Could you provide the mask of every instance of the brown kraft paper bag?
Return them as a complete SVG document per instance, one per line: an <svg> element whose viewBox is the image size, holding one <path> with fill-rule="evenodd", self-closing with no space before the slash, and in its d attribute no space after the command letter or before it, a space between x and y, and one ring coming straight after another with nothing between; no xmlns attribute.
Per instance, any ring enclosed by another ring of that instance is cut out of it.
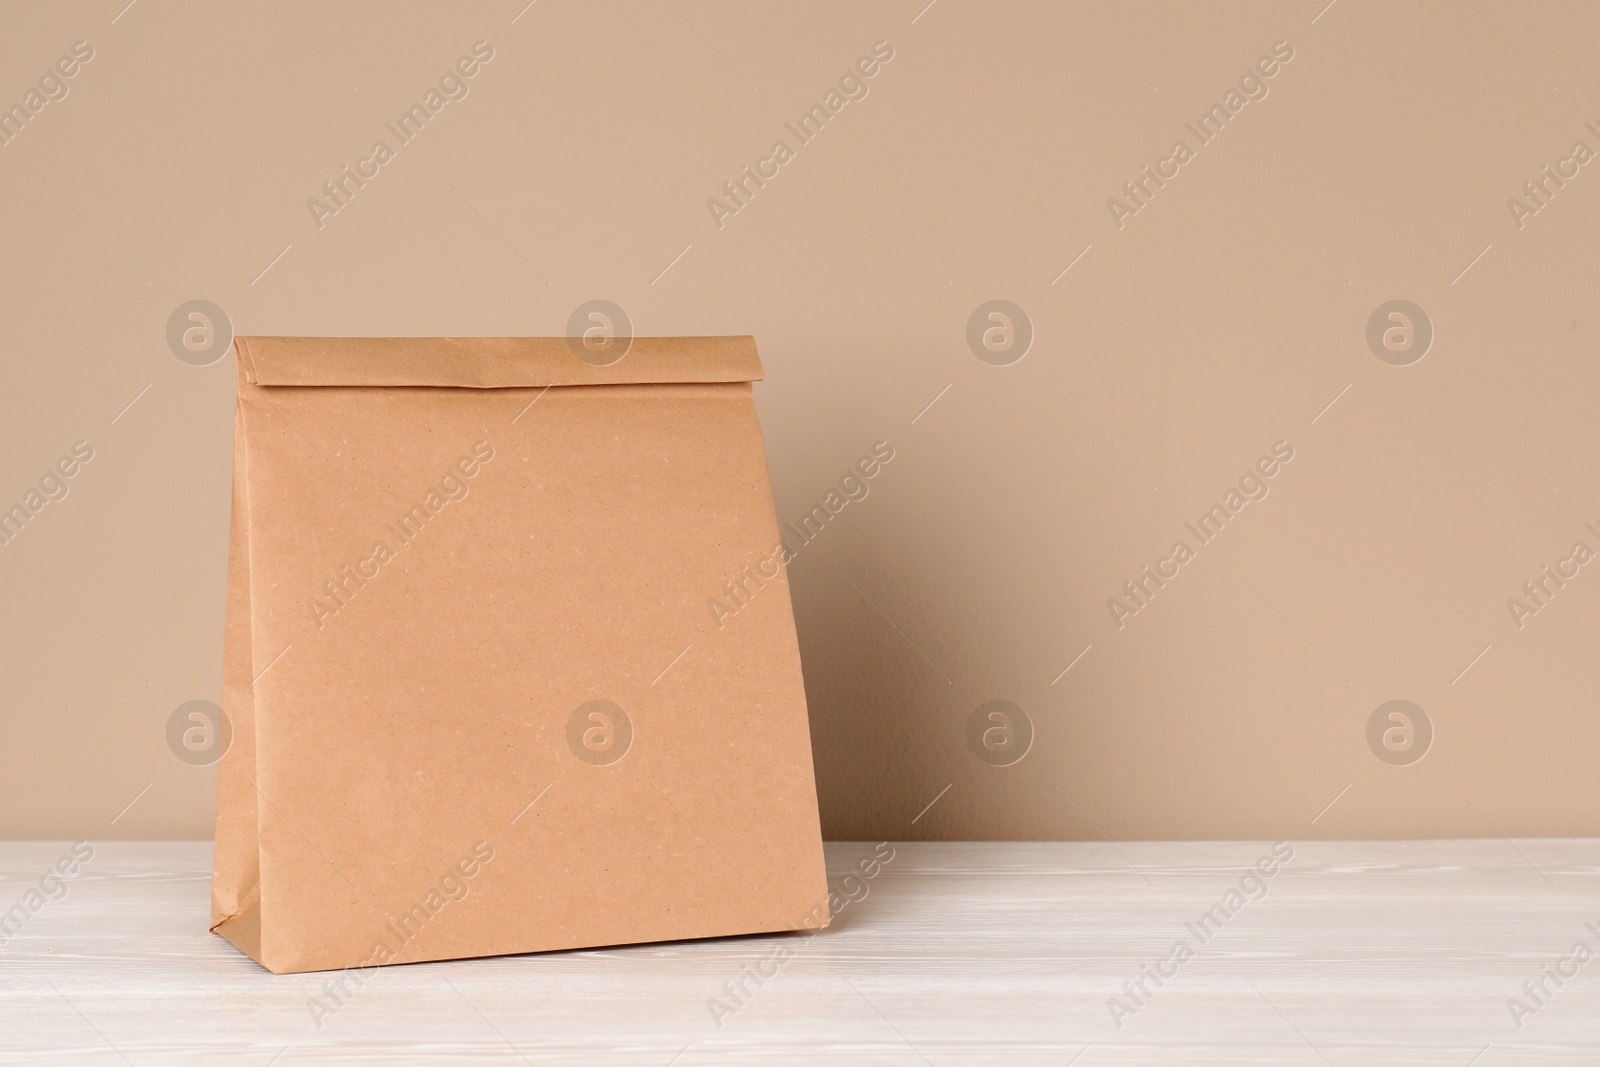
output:
<svg viewBox="0 0 1600 1067"><path fill-rule="evenodd" d="M223 694L232 740L220 763L211 928L275 973L823 927L829 917L806 708L791 603L751 384L763 376L751 337L636 338L622 359L601 366L576 355L567 338L381 339L241 337L235 343L239 375Z"/></svg>

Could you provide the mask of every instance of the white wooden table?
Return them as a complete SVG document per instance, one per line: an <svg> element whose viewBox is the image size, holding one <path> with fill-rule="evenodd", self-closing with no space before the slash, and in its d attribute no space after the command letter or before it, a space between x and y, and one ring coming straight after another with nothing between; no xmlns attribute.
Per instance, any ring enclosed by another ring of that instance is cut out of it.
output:
<svg viewBox="0 0 1600 1067"><path fill-rule="evenodd" d="M1600 1064L1600 959L1565 964L1570 974L1516 1024L1507 1003L1582 942L1599 949L1600 841L1492 841L1300 843L1260 896L1248 881L1239 908L1185 961L1170 953L1177 939L1198 943L1188 924L1220 902L1270 846L1260 843L907 843L821 936L786 938L794 956L737 1002L725 989L746 969L770 960L782 938L758 937L385 968L317 1027L307 1002L324 994L325 975L272 976L208 931L209 843L101 843L61 899L44 904L0 949L0 1064L259 1065L418 1063L695 1065L715 1063L806 1064L1411 1064ZM68 847L57 842L0 844L0 910L12 907ZM1107 1001L1159 960L1170 976L1142 1002L1115 1022ZM830 881L835 883L871 844L829 845ZM711 999L736 1009L713 1021Z"/></svg>

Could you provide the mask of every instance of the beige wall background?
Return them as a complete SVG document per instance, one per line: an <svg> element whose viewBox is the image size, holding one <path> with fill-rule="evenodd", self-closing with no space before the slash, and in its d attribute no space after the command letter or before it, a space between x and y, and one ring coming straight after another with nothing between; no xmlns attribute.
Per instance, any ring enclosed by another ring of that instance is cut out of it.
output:
<svg viewBox="0 0 1600 1067"><path fill-rule="evenodd" d="M169 751L166 722L180 703L219 696L234 390L232 361L192 367L167 347L167 318L186 300L215 301L241 334L548 335L590 298L616 301L641 334L754 333L768 373L757 389L780 520L798 521L880 440L896 457L791 565L825 830L829 837L1098 838L1492 836L1598 834L1600 567L1573 547L1600 552L1595 296L1600 166L1575 158L1600 149L1600 10L1578 2L973 3L956 0L756 5L700 0L354 5L116 1L6 6L0 27L0 105L19 103L82 40L94 54L1 150L0 503L9 508L81 440L94 456L0 553L0 836L209 837L216 776ZM494 56L395 158L319 227L307 205L480 40ZM969 318L991 299L1015 303L1033 334L1023 358L994 366L968 346ZM1394 366L1368 345L1368 319L1393 299L1416 304L1434 335L1421 359ZM809 144L786 130L880 41L894 54ZM1206 545L1186 529L1282 441L1294 453ZM1188 129L1281 41L1292 54L1206 144ZM794 157L720 226L706 202L782 139ZM1178 568L1137 613L1117 619L1108 602L1147 565ZM1121 191L1182 139L1194 155L1140 206ZM1414 704L1405 733L1369 743L1369 720L1392 699ZM989 741L969 746L969 722L992 699L1017 706ZM1522 592L1548 565L1570 574L1537 603ZM1161 565L1181 538L1194 558Z"/></svg>

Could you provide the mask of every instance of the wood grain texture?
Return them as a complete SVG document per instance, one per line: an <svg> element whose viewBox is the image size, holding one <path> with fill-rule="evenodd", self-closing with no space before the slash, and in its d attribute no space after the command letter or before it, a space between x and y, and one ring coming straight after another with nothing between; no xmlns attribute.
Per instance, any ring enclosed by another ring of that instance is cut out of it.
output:
<svg viewBox="0 0 1600 1067"><path fill-rule="evenodd" d="M62 897L41 907L0 950L0 1063L136 1065L479 1064L935 1064L1424 1064L1454 1067L1600 1062L1600 958L1578 967L1518 1029L1506 1002L1581 940L1600 950L1600 860L1600 841L1501 839L1411 842L1306 842L1187 962L1117 1027L1107 1002L1186 933L1270 849L1267 843L902 843L873 879L845 882L872 844L829 844L830 885L855 897L822 935L743 938L382 968L318 1027L307 1002L323 994L328 974L272 976L208 931L209 843L102 843ZM68 847L60 842L0 844L0 909L15 904ZM718 1026L707 1002L733 1003L723 985L786 949L793 954Z"/></svg>

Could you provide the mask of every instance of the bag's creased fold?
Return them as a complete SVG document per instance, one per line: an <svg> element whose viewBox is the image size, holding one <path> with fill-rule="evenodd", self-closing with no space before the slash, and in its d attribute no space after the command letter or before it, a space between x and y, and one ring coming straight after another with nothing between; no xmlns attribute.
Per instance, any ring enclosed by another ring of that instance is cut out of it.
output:
<svg viewBox="0 0 1600 1067"><path fill-rule="evenodd" d="M502 388L616 384L734 383L761 380L762 372L753 339L746 336L637 338L622 359L600 366L575 358L569 338L369 338L352 345L350 338L254 337L236 340L242 376L248 384L268 386L358 386Z"/></svg>

